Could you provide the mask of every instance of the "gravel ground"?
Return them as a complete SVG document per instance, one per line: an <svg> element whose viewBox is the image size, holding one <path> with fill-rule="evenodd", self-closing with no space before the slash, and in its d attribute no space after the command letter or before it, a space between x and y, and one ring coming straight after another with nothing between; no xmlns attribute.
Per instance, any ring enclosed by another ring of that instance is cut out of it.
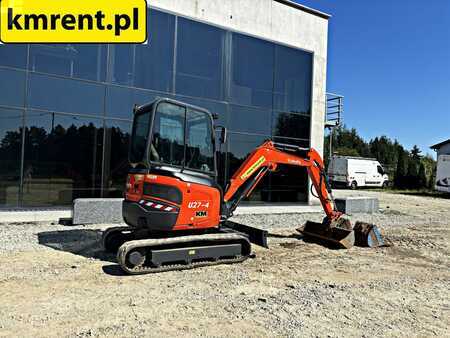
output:
<svg viewBox="0 0 450 338"><path fill-rule="evenodd" d="M124 276L115 263L115 258L102 252L98 242L106 226L66 227L53 224L0 224L0 336L21 336L25 337L54 336L82 337L97 336L272 336L351 337L391 336L404 337L450 337L450 200L398 195L375 192L357 192L337 191L335 195L372 195L380 198L381 213L373 215L352 215L351 218L376 223L394 246L376 249L353 248L349 250L332 250L291 237L295 228L306 220L321 221L323 214L259 215L233 217L234 221L269 229L272 236L269 241L270 250L255 247L256 257L240 264L141 276Z"/></svg>

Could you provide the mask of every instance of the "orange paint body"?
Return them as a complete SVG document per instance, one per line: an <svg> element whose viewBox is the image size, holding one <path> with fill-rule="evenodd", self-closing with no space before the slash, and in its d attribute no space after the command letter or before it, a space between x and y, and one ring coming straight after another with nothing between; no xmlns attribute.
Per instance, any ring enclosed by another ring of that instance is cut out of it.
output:
<svg viewBox="0 0 450 338"><path fill-rule="evenodd" d="M324 164L318 152L313 149L306 150L306 156L301 156L295 153L278 149L272 141L267 141L252 152L233 176L222 200L221 192L218 187L183 181L176 177L152 174L129 174L125 199L129 202L133 202L144 212L150 213L154 219L150 218L146 225L151 230L153 225L156 229L156 218L165 221L168 214L173 219L164 231L170 231L213 228L219 226L221 219L221 204L235 200L237 205L242 198L235 199L239 194L240 189L247 181L252 182L245 192L245 196L249 196L265 174L276 169L279 164L305 167L314 186L328 219L333 220L338 219L342 214L336 210L332 200L329 195L324 168ZM166 194L152 193L151 185L174 190L179 198L161 198L161 195L170 196L166 189Z"/></svg>
<svg viewBox="0 0 450 338"><path fill-rule="evenodd" d="M172 230L203 229L217 227L220 221L220 206L221 200L220 191L216 188L194 183L188 183L176 178L157 175L137 175L129 174L128 178L129 182L125 198L129 201L138 202L142 199L149 198L154 201L160 201L163 205L172 206L178 208L179 212L177 220ZM181 205L174 202L153 196L144 194L143 184L156 184L176 187L181 191L182 197Z"/></svg>

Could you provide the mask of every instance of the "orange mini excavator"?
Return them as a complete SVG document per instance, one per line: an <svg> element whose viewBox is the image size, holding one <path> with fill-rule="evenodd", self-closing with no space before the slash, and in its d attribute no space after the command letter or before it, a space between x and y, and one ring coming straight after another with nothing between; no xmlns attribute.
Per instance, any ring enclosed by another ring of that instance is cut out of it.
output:
<svg viewBox="0 0 450 338"><path fill-rule="evenodd" d="M266 141L252 152L232 177L225 191L217 184L215 131L220 132L220 144L225 143L227 134L225 127L214 128L214 115L204 109L169 99L159 99L152 103L134 108L134 120L129 152L129 159L132 168L128 175L123 210L124 220L128 227L109 228L103 235L103 244L106 251L117 253L118 262L124 271L130 274L140 274L184 269L217 264L242 262L251 255L251 243L267 247L267 231L236 223L229 220L241 200L250 194L266 173L275 171L279 164L306 167L314 189L327 215L322 223L308 222L298 230L306 236L322 240L338 247L348 248L354 245L355 233L350 223L335 207L321 157L316 150ZM358 236L365 245L383 242L377 228L360 223Z"/></svg>

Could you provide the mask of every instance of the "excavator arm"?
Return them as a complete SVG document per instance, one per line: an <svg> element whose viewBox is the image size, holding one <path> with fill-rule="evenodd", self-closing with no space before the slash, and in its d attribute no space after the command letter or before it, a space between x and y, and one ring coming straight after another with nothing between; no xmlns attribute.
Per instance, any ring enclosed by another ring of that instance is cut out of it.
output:
<svg viewBox="0 0 450 338"><path fill-rule="evenodd" d="M323 161L320 155L316 150L267 141L252 152L232 177L225 193L224 200L228 216L231 216L233 212L244 197L248 197L267 172L274 172L279 164L296 166L301 167L306 167L309 176L320 200L322 206L330 222L339 219L343 214L336 210L326 175Z"/></svg>

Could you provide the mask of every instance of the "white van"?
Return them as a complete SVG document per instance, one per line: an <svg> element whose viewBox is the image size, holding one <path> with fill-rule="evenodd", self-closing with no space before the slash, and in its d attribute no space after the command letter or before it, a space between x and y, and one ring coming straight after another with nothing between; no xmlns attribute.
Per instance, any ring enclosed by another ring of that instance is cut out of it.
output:
<svg viewBox="0 0 450 338"><path fill-rule="evenodd" d="M333 156L329 164L328 171L329 180L333 186L349 187L356 190L359 187L381 187L386 188L389 184L389 178L382 166L376 159L371 159L354 157L340 156Z"/></svg>
<svg viewBox="0 0 450 338"><path fill-rule="evenodd" d="M446 192L450 193L450 155L441 155L438 159L437 169L436 182L436 189L437 191Z"/></svg>

